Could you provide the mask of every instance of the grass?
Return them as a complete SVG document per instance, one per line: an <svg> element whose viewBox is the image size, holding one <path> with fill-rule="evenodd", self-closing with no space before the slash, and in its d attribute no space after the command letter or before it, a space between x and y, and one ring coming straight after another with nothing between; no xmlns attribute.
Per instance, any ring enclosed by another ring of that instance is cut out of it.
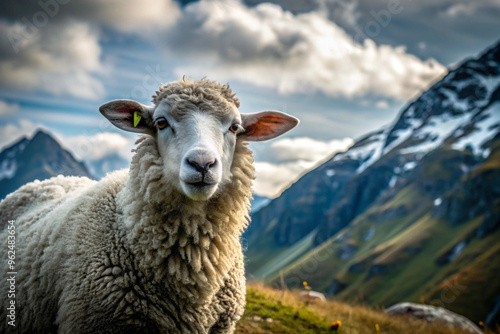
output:
<svg viewBox="0 0 500 334"><path fill-rule="evenodd" d="M248 285L247 292L247 302L246 311L242 319L237 325L236 333L255 333L259 334L278 333L285 333L289 334L296 333L330 333L334 331L330 329L331 322L339 320L342 324L337 333L352 334L362 334L377 333L376 327L377 323L380 329L379 333L391 334L402 333L415 333L438 334L448 333L459 334L471 333L459 329L455 329L439 323L430 324L425 321L412 318L386 315L384 311L357 305L351 305L331 300L324 302L318 302L306 301L300 298L299 291L282 290L275 290L255 282ZM494 331L488 330L484 333L494 334Z"/></svg>

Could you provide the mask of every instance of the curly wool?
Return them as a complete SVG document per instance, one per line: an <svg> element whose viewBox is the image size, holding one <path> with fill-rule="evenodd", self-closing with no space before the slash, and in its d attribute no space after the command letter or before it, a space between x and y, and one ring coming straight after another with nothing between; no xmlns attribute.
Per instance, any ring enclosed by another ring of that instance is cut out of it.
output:
<svg viewBox="0 0 500 334"><path fill-rule="evenodd" d="M175 104L182 103L189 101L197 105L209 103L210 104L232 104L238 108L240 107L240 102L238 98L236 98L229 85L222 85L217 82L205 79L197 80L191 80L184 77L181 81L173 82L161 86L152 97L152 102L156 105L165 100Z"/></svg>
<svg viewBox="0 0 500 334"><path fill-rule="evenodd" d="M232 180L217 197L206 202L193 202L163 183L162 174L163 165L154 138L144 137L138 141L139 145L133 160L126 191L122 191L116 201L123 209L128 241L135 256L145 259L141 266L143 271L152 275L157 283L168 277L170 281L177 281L179 289L187 289L180 293L188 296L195 302L212 297L220 286L241 250L239 237L248 224L252 182L254 173L252 153L244 143L239 142L236 148L232 168ZM136 197L137 193L144 194L144 197ZM168 197L168 203L161 200Z"/></svg>
<svg viewBox="0 0 500 334"><path fill-rule="evenodd" d="M9 196L0 203L0 215L17 221L17 256L16 333L135 333L233 333L236 321L242 316L245 303L245 287L244 266L240 238L248 223L252 181L254 177L253 156L246 143L238 141L231 170L232 180L213 198L206 202L195 202L174 190L164 179L162 173L163 168L154 137L143 136L139 140L129 171L114 172L98 183L89 179L59 177L41 182L30 183ZM4 291L8 290L4 271L0 287ZM0 312L1 318L6 319L6 300ZM7 323L3 322L3 332L8 332ZM1 238L6 241L6 231L2 231ZM5 258L6 249L2 247L1 256Z"/></svg>

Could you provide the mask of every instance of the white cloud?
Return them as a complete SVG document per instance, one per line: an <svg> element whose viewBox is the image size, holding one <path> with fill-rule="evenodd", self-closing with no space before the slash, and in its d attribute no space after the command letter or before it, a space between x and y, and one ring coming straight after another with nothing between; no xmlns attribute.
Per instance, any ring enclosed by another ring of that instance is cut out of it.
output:
<svg viewBox="0 0 500 334"><path fill-rule="evenodd" d="M266 162L255 162L256 176L254 183L254 192L259 195L272 198L277 197L286 186L290 184L298 178L298 176L308 169L314 166L314 162L307 162L299 160L299 161L291 163L274 164Z"/></svg>
<svg viewBox="0 0 500 334"><path fill-rule="evenodd" d="M451 6L446 10L445 14L448 16L454 17L464 15L472 15L475 10L474 6L473 6L469 4L459 3L460 4L455 4Z"/></svg>
<svg viewBox="0 0 500 334"><path fill-rule="evenodd" d="M141 0L111 0L107 1L95 0L80 2L75 1L69 4L69 10L77 17L84 17L91 21L96 21L101 24L109 26L121 31L130 33L149 34L153 34L153 38L157 29L164 29L174 23L181 13L179 5L176 1L168 0L150 0L146 3Z"/></svg>
<svg viewBox="0 0 500 334"><path fill-rule="evenodd" d="M43 91L58 95L66 94L85 99L96 99L102 96L105 88L95 75L103 72L103 66L100 61L101 48L98 42L98 31L86 23L71 20L58 23L49 24L45 27L35 32L31 32L27 26L19 23L10 24L0 20L0 34L6 36L9 41L2 39L2 50L0 54L0 84L28 91L32 90Z"/></svg>
<svg viewBox="0 0 500 334"><path fill-rule="evenodd" d="M301 160L315 163L324 158L340 151L344 151L354 144L352 138L345 138L341 140L322 141L313 139L308 137L299 137L297 138L287 138L271 142L270 150L277 161L292 161Z"/></svg>
<svg viewBox="0 0 500 334"><path fill-rule="evenodd" d="M98 134L89 135L69 136L71 137L64 136L62 142L64 147L72 152L78 160L96 160L101 159L106 156L117 154L125 159L129 159L132 155L131 150L134 146L133 141L117 133L108 132L96 133Z"/></svg>
<svg viewBox="0 0 500 334"><path fill-rule="evenodd" d="M398 100L406 100L428 86L430 82L445 73L445 68L433 59L424 61L406 52L404 47L393 47L386 45L376 45L372 40L365 40L364 44L359 44L334 23L328 20L324 13L317 11L295 15L276 5L264 3L250 9L236 0L202 1L187 5L175 29L171 29L167 38L169 51L204 65L188 65L176 69L176 75L208 76L221 81L236 80L276 90L284 94L321 92L328 95L352 97L374 94Z"/></svg>
<svg viewBox="0 0 500 334"><path fill-rule="evenodd" d="M374 105L379 109L387 109L389 106L388 102L384 100L381 100L379 101Z"/></svg>
<svg viewBox="0 0 500 334"><path fill-rule="evenodd" d="M342 152L346 150L353 144L353 140L349 138L345 138L341 140L321 141L306 137L300 137L298 138L287 138L275 141L263 151L258 152L259 161L255 162L256 174L256 179L254 185L254 189L257 194L270 197L275 197L288 185L299 177L302 173L338 152Z"/></svg>
<svg viewBox="0 0 500 334"><path fill-rule="evenodd" d="M41 124L37 124L25 119L21 119L17 123L11 123L4 126L0 126L0 152L4 148L10 145L19 140L22 136L31 137L37 129L42 129L47 130L47 128Z"/></svg>
<svg viewBox="0 0 500 334"><path fill-rule="evenodd" d="M102 38L102 27L107 27L121 32L139 34L155 41L156 34L174 23L181 13L179 4L172 0L150 0L147 4L139 0L112 0L108 1L91 0L87 1L71 1L66 4L59 4L55 1L47 3L43 2L20 3L12 4L2 16L9 20L0 20L0 79L0 85L27 91L42 91L57 95L67 95L85 99L96 100L105 95L104 87L99 76L110 72L111 67L101 62L101 46L98 41Z"/></svg>
<svg viewBox="0 0 500 334"><path fill-rule="evenodd" d="M19 109L19 105L15 103L9 103L5 101L1 100L0 101L0 117L4 117L8 116L9 117L13 116Z"/></svg>

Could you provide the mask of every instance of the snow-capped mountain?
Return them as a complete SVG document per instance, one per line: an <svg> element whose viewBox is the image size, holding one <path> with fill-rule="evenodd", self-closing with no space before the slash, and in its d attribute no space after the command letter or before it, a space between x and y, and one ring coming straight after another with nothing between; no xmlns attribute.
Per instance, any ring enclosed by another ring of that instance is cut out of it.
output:
<svg viewBox="0 0 500 334"><path fill-rule="evenodd" d="M467 288L481 292L473 297L461 291L461 297L446 307L459 309L467 296L485 305L467 313L473 319L483 319L494 306L494 300L500 293L500 284L486 287L477 284L463 271L468 266L483 268L483 276L493 279L500 269L500 245L494 241L500 231L500 88L500 43L475 59L466 60L404 108L394 123L358 139L348 151L339 154L305 175L265 207L252 214L252 222L245 236L248 242L247 269L252 276L271 281L279 280L281 271L288 286L298 286L304 279L314 284L316 289L348 299L358 298L370 303L387 305L405 299L417 301L439 295L453 272ZM480 253L488 254L481 261L487 261L487 266L477 258ZM411 265L420 266L417 273L412 271Z"/></svg>
<svg viewBox="0 0 500 334"><path fill-rule="evenodd" d="M43 131L39 131L30 139L23 137L14 144L0 152L0 199L4 198L7 194L15 190L21 186L36 179L43 180L60 174L64 175L83 176L92 177L83 163L76 160L71 153L65 150L47 133Z"/></svg>

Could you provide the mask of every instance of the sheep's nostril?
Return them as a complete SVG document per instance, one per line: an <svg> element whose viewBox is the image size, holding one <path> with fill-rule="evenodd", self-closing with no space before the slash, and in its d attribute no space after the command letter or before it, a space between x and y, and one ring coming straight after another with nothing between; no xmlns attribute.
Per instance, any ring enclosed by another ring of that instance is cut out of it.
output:
<svg viewBox="0 0 500 334"><path fill-rule="evenodd" d="M215 167L216 163L216 160L215 159L209 162L205 165L205 169L207 172L210 168Z"/></svg>
<svg viewBox="0 0 500 334"><path fill-rule="evenodd" d="M187 159L186 158L187 163L191 166L197 171L201 173L205 172L204 171L204 166L203 166L196 161L195 160Z"/></svg>
<svg viewBox="0 0 500 334"><path fill-rule="evenodd" d="M195 160L192 160L188 158L187 160L186 158L187 163L191 166L197 171L203 174L204 174L209 171L209 169L216 165L216 161L215 159L205 163L201 163Z"/></svg>

